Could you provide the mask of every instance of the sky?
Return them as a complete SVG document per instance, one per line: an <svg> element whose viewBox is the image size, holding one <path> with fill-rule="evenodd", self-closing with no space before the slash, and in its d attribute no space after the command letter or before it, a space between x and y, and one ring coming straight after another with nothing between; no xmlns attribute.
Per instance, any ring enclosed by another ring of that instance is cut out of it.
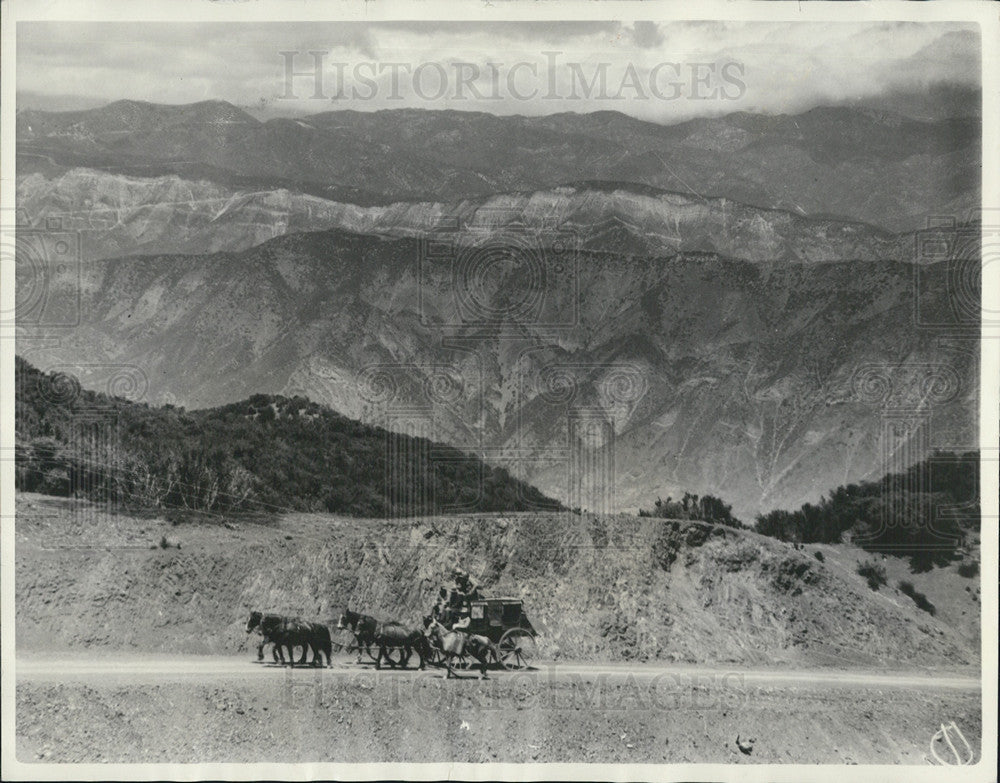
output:
<svg viewBox="0 0 1000 783"><path fill-rule="evenodd" d="M488 111L497 114L542 114L617 110L651 121L668 122L739 111L794 113L820 105L867 99L892 91L921 91L942 82L976 89L980 84L980 34L976 25L957 23L775 23L673 22L663 25L641 20L627 23L571 22L242 23L238 24L21 22L17 29L17 87L25 103L50 109L74 109L125 98L163 103L188 103L215 98L253 109L258 116L299 115L338 109L370 110L411 107Z"/></svg>

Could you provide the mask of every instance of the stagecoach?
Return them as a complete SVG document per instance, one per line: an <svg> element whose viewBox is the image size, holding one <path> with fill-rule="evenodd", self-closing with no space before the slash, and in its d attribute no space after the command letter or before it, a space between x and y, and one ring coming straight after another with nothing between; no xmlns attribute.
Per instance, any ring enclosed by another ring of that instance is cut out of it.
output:
<svg viewBox="0 0 1000 783"><path fill-rule="evenodd" d="M493 643L496 661L507 670L527 669L535 655L537 633L524 612L522 600L513 598L474 599L470 604L470 625L463 630L486 637Z"/></svg>
<svg viewBox="0 0 1000 783"><path fill-rule="evenodd" d="M522 600L513 598L472 599L468 604L469 612L469 625L453 629L484 637L490 641L492 657L495 663L508 670L528 669L536 652L536 631L524 612ZM378 647L362 638L353 624L349 628L345 626L345 617L353 623L365 617L374 625L376 619L346 610L334 634L333 646L340 650L357 650L359 661L364 653L376 661L378 656ZM387 662L394 667L405 667L410 656L402 648L388 646L384 651ZM463 655L452 659L454 668L465 669L473 662ZM444 659L439 649L432 647L429 663L443 663Z"/></svg>

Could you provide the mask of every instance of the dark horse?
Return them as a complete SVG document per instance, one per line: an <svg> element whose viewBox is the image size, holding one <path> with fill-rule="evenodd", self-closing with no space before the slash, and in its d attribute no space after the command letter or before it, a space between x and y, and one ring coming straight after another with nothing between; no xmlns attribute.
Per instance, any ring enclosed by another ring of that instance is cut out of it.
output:
<svg viewBox="0 0 1000 783"><path fill-rule="evenodd" d="M274 663L279 663L279 651L278 646L273 644L270 640L261 636L261 639L257 646L257 661L261 663L264 659L264 652L263 652L265 645L272 643L272 656ZM280 659L283 663L283 654Z"/></svg>
<svg viewBox="0 0 1000 783"><path fill-rule="evenodd" d="M394 668L397 664L390 655L390 650L395 649L399 651L400 657L399 664L405 668L413 652L416 651L419 658L419 669L423 670L427 659L431 657L430 643L422 630L408 628L397 622L391 621L377 624L374 636L374 643L378 648L378 655L375 663L376 669L380 669L383 658Z"/></svg>
<svg viewBox="0 0 1000 783"><path fill-rule="evenodd" d="M442 652L448 673L447 678L453 677L452 659L469 655L480 663L480 675L482 679L488 678L487 671L487 662L493 652L493 646L490 640L484 636L456 631L450 631L432 617L425 617L424 621L431 642Z"/></svg>
<svg viewBox="0 0 1000 783"><path fill-rule="evenodd" d="M375 636L379 622L371 616L354 612L345 606L338 623L338 629L349 629L354 633L356 642L358 646L358 662L361 663L361 655L363 650L370 653L370 648L375 645Z"/></svg>
<svg viewBox="0 0 1000 783"><path fill-rule="evenodd" d="M294 648L300 645L303 649L298 665L305 664L309 648L313 651L312 665L323 665L322 654L326 656L327 665L331 665L332 643L329 628L323 624L306 622L298 619L252 611L246 627L247 634L259 627L263 640L258 652L261 653L263 644L270 642L274 644L274 649L282 664L285 662L282 648L287 648L290 665L295 665Z"/></svg>

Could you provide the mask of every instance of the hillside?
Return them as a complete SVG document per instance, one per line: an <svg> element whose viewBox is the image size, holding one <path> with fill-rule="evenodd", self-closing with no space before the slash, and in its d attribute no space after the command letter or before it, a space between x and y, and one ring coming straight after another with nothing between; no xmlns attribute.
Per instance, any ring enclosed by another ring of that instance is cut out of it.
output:
<svg viewBox="0 0 1000 783"><path fill-rule="evenodd" d="M684 251L712 252L762 263L796 261L817 263L862 258L913 258L913 238L897 237L864 223L805 217L788 209L762 209L724 198L708 198L623 182L592 181L566 184L536 191L508 192L457 200L396 202L371 207L303 194L282 187L236 188L176 176L134 177L77 167L49 178L39 173L18 177L18 208L34 229L80 232L82 257L87 260L136 254L199 253L242 250L286 234L327 229L399 237L449 237L458 226L460 242L527 239L544 247L556 242L595 252L662 256Z"/></svg>
<svg viewBox="0 0 1000 783"><path fill-rule="evenodd" d="M835 543L849 539L868 550L910 557L914 569L929 570L933 563L944 564L961 558L965 540L979 537L981 518L979 471L980 455L978 451L959 454L940 451L898 473L887 474L878 480L840 486L826 494L815 504L808 503L794 511L775 510L757 517L754 530L787 541L810 543ZM968 568L979 568L976 561Z"/></svg>
<svg viewBox="0 0 1000 783"><path fill-rule="evenodd" d="M848 546L823 545L801 549L748 531L702 523L587 514L501 514L419 518L406 522L305 514L284 515L264 527L230 516L228 526L195 522L172 526L161 517L120 514L80 501L26 494L17 497L17 642L20 650L125 650L194 653L249 652L243 629L249 609L259 608L331 620L345 604L413 622L431 605L440 582L457 564L469 570L488 594L521 597L532 622L541 633L539 656L549 660L658 660L762 666L865 666L883 669L975 665L979 658L979 579L964 579L952 568L906 577L945 611L930 616L891 584L873 592L854 570L863 553ZM165 534L180 548L156 546ZM889 557L894 574L905 566Z"/></svg>
<svg viewBox="0 0 1000 783"><path fill-rule="evenodd" d="M181 510L204 514L320 510L365 516L401 516L447 510L512 511L559 505L499 468L486 466L474 456L421 438L368 426L301 397L256 395L240 403L189 413L169 405L158 408L82 389L72 375L42 373L17 357L16 436L17 488L56 495L81 496L114 507Z"/></svg>
<svg viewBox="0 0 1000 783"><path fill-rule="evenodd" d="M81 291L81 324L25 358L45 369L73 372L86 387L101 388L118 372L137 373L147 380L133 391L137 401L211 408L245 398L248 391L304 397L371 424L396 430L405 411L418 409L428 438L479 454L569 505L598 510L636 509L684 491L722 496L741 517L816 501L828 487L882 475L886 470L880 444L885 406L926 414L939 447L975 442L977 356L915 324L914 307L944 323L954 322L951 264L945 260L920 267L861 249L862 255L838 261L786 260L771 263L687 251L664 256L558 249L550 235L508 229L478 245L443 238L433 255L419 239L328 231L281 236L248 250L200 255L153 255L89 261L73 273L47 280L51 301L65 301ZM617 485L608 491L599 475L587 497L566 484L567 465L579 441L571 430L584 415L613 427ZM808 223L822 236L822 222L788 218L787 226ZM788 246L809 247L801 236Z"/></svg>

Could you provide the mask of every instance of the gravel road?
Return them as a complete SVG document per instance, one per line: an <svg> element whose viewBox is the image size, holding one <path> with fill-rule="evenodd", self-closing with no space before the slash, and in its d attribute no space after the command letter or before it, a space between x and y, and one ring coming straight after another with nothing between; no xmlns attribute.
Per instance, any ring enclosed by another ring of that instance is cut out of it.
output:
<svg viewBox="0 0 1000 783"><path fill-rule="evenodd" d="M461 680L446 680L444 669L390 671L335 656L333 668L286 668L253 662L248 657L171 656L112 653L99 655L21 653L17 659L17 758L22 761L185 762L471 762L728 763L926 764L930 739L942 722L955 720L980 756L981 685L971 671L922 673L818 670L732 670L685 665L541 664L529 672L494 671L486 681L466 672ZM736 738L756 740L749 752L738 747Z"/></svg>

